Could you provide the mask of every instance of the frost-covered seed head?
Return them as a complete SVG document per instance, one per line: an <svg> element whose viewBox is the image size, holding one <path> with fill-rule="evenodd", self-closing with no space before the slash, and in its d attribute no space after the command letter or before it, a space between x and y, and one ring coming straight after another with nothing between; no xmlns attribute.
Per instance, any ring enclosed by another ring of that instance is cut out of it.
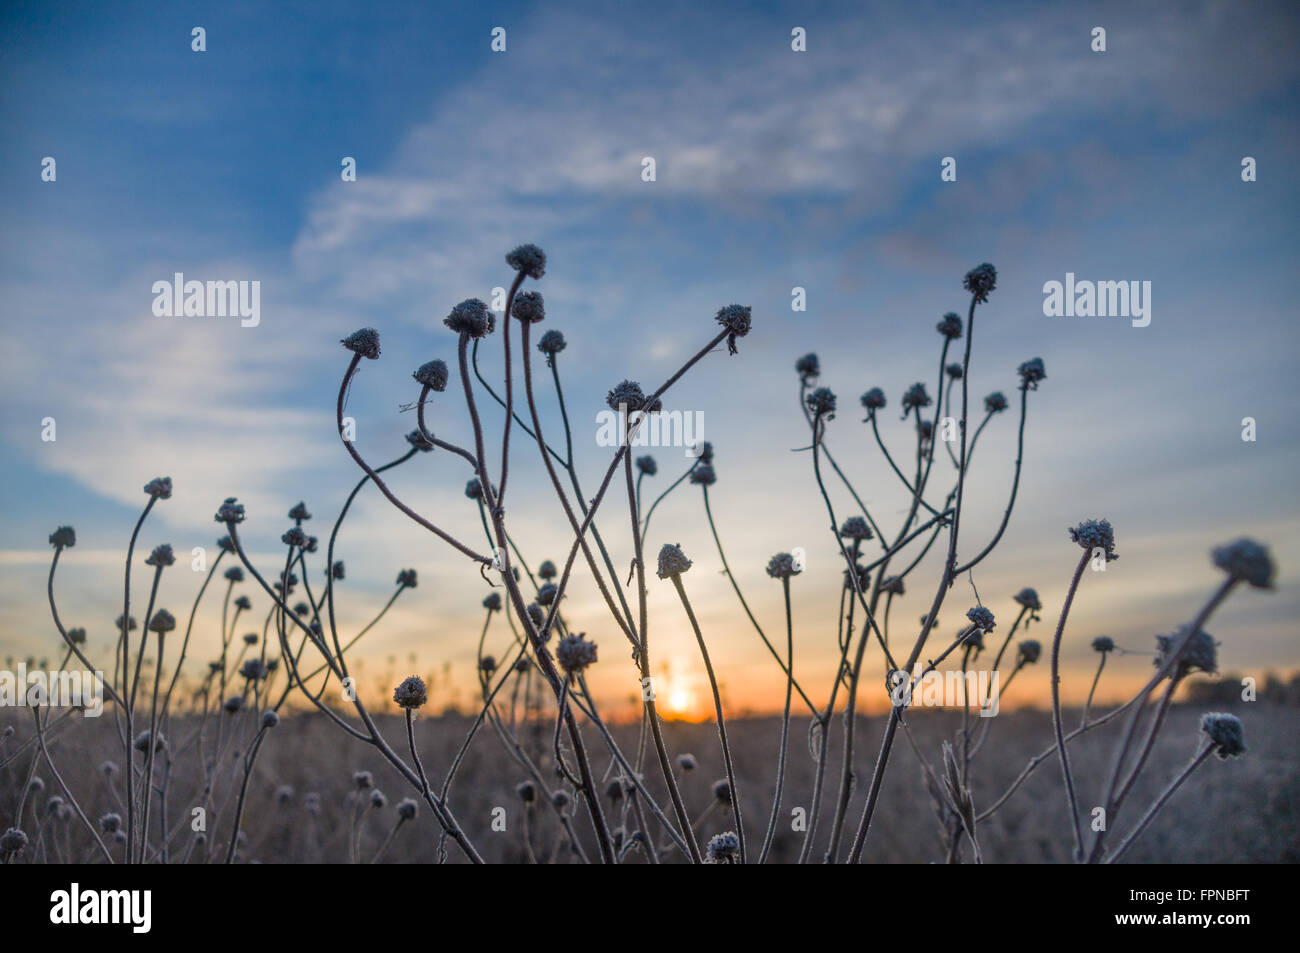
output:
<svg viewBox="0 0 1300 953"><path fill-rule="evenodd" d="M994 614L985 607L978 606L971 609L967 612L967 618L980 629L985 632L991 632L995 627Z"/></svg>
<svg viewBox="0 0 1300 953"><path fill-rule="evenodd" d="M401 800L396 807L399 818L403 821L409 821L414 819L418 813L418 807L417 802L413 799L408 797Z"/></svg>
<svg viewBox="0 0 1300 953"><path fill-rule="evenodd" d="M516 295L512 302L511 315L523 322L535 323L545 319L545 310L543 296L537 291L525 291Z"/></svg>
<svg viewBox="0 0 1300 953"><path fill-rule="evenodd" d="M103 815L99 818L99 824L102 831L110 834L114 833L121 828L122 823L122 819L119 814L110 812Z"/></svg>
<svg viewBox="0 0 1300 953"><path fill-rule="evenodd" d="M737 338L746 336L749 332L751 327L751 307L733 304L724 307L718 311L715 320L728 330L728 345L729 353L733 354L738 353L735 344Z"/></svg>
<svg viewBox="0 0 1300 953"><path fill-rule="evenodd" d="M1068 530L1072 540L1082 548L1089 551L1100 549L1104 552L1107 562L1120 558L1114 551L1115 543L1113 527L1106 519L1089 519Z"/></svg>
<svg viewBox="0 0 1300 953"><path fill-rule="evenodd" d="M229 523L239 523L244 521L245 513L243 505L238 503L235 497L225 498L215 515L215 521Z"/></svg>
<svg viewBox="0 0 1300 953"><path fill-rule="evenodd" d="M354 787L358 790L366 790L373 787L373 775L368 771L354 771L353 780Z"/></svg>
<svg viewBox="0 0 1300 953"><path fill-rule="evenodd" d="M423 679L417 676L410 676L405 679L394 689L393 698L395 703L400 707L407 710L414 710L423 706L428 701L427 688Z"/></svg>
<svg viewBox="0 0 1300 953"><path fill-rule="evenodd" d="M480 339L491 333L495 327L495 318L481 299L471 298L461 302L454 307L443 323L450 329L458 333L466 334L469 338Z"/></svg>
<svg viewBox="0 0 1300 953"><path fill-rule="evenodd" d="M240 670L240 676L251 681L259 681L265 678L268 674L265 662L259 658L252 658L244 661Z"/></svg>
<svg viewBox="0 0 1300 953"><path fill-rule="evenodd" d="M583 633L563 637L557 645L555 652L557 660L565 671L571 674L581 673L587 667L597 661L597 646L593 643L586 640Z"/></svg>
<svg viewBox="0 0 1300 953"><path fill-rule="evenodd" d="M537 280L544 276L547 260L545 252L535 244L525 243L514 248L505 256L505 260L509 267L527 276Z"/></svg>
<svg viewBox="0 0 1300 953"><path fill-rule="evenodd" d="M172 496L173 488L171 477L159 477L151 480L143 486L143 490L146 494L155 499L168 499Z"/></svg>
<svg viewBox="0 0 1300 953"><path fill-rule="evenodd" d="M436 446L417 429L409 432L406 436L407 443L416 450L422 452L430 452Z"/></svg>
<svg viewBox="0 0 1300 953"><path fill-rule="evenodd" d="M415 381L437 392L445 391L449 377L449 372L446 363L439 359L434 359L423 364L414 372L413 377Z"/></svg>
<svg viewBox="0 0 1300 953"><path fill-rule="evenodd" d="M1215 750L1216 755L1222 760L1232 757L1239 756L1248 750L1244 742L1244 729L1241 721L1234 715L1226 713L1207 713L1202 716L1201 729L1209 738Z"/></svg>
<svg viewBox="0 0 1300 953"><path fill-rule="evenodd" d="M724 778L714 782L712 786L712 792L715 799L725 805L730 805L731 801L731 789L728 780Z"/></svg>
<svg viewBox="0 0 1300 953"><path fill-rule="evenodd" d="M558 592L558 587L552 583L546 583L539 588L536 599L537 603L543 606L550 606L554 601Z"/></svg>
<svg viewBox="0 0 1300 953"><path fill-rule="evenodd" d="M307 534L300 528L295 526L284 533L281 538L284 544L291 547L305 548L307 541Z"/></svg>
<svg viewBox="0 0 1300 953"><path fill-rule="evenodd" d="M658 556L658 566L657 575L662 579L680 575L690 569L692 562L684 554L679 544L664 544Z"/></svg>
<svg viewBox="0 0 1300 953"><path fill-rule="evenodd" d="M340 341L345 348L367 359L377 359L380 354L380 344L378 332L373 328L361 328Z"/></svg>
<svg viewBox="0 0 1300 953"><path fill-rule="evenodd" d="M677 760L679 768L684 772L689 772L695 770L697 766L697 762L694 756L689 753L684 753L679 755Z"/></svg>
<svg viewBox="0 0 1300 953"><path fill-rule="evenodd" d="M739 864L739 839L736 833L728 831L713 836L709 841L706 849L705 862L709 864Z"/></svg>
<svg viewBox="0 0 1300 953"><path fill-rule="evenodd" d="M263 713L261 720L261 725L263 729L270 729L279 725L279 718L278 713L273 710L268 710Z"/></svg>

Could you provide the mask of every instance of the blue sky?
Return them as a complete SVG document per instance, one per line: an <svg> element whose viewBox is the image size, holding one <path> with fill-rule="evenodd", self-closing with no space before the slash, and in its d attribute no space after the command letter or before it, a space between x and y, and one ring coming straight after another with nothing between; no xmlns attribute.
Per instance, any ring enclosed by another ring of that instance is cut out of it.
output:
<svg viewBox="0 0 1300 953"><path fill-rule="evenodd" d="M501 255L522 240L547 248L547 322L570 338L561 364L587 483L603 468L593 418L606 390L623 377L658 383L709 338L716 308L736 300L754 307L754 329L736 358L717 353L673 391L669 406L702 412L719 456L715 508L742 585L779 629L779 591L761 574L768 555L800 544L825 565L796 586L809 683L825 685L838 575L811 476L792 360L815 350L843 408L827 439L872 505L896 515L904 499L854 409L860 392L881 385L895 409L906 385L933 377L940 314L965 308L960 275L985 259L999 267L998 290L978 314L972 392L1014 391L1016 365L1041 355L1050 376L1031 402L1024 483L1010 531L975 581L996 612L1022 584L1040 589L1052 624L1074 559L1063 528L1090 515L1111 518L1124 556L1078 603L1066 661L1086 669L1090 637L1104 632L1137 649L1192 614L1215 581L1207 548L1243 533L1271 543L1280 568L1279 592L1240 594L1215 621L1225 668L1254 671L1297 666L1296 351L1296 11L1286 3L782 5L438 4L69 4L9 4L0 12L3 381L0 647L18 654L49 652L54 636L41 596L52 528L72 522L80 537L60 582L67 615L106 646L122 549L150 476L171 474L178 490L145 531L144 544L213 545L215 504L235 494L249 507L248 539L270 560L288 507L302 497L324 523L358 477L332 430L332 400L346 361L337 339L365 324L381 330L385 356L359 376L350 399L362 452L377 463L401 453L415 366L455 352L441 319L453 303L509 281ZM363 624L407 563L423 578L369 643L375 664L414 652L423 668L472 659L482 582L374 494L363 495L343 541L355 601L343 608L348 625ZM648 545L680 541L703 571L690 581L734 683L759 697L780 682L729 597L694 493L665 505ZM262 325L246 329L227 318L154 318L150 286L173 275L262 282ZM1083 279L1152 281L1153 323L1043 317L1042 285L1071 271ZM533 561L560 555L565 528L532 447L516 444L515 534ZM399 470L394 486L454 532L478 539L461 465L439 455ZM1015 422L1011 413L989 425L964 532L983 540L997 527L1010 478ZM566 611L610 651L598 685L612 696L636 687L589 579L579 581ZM698 666L675 599L651 585L665 661L690 682ZM463 409L447 400L434 419L450 439L467 437ZM187 604L195 580L179 570L164 581L164 604ZM928 598L919 585L900 613L920 615ZM939 181L942 157L957 157L958 181ZM1258 182L1241 182L1241 157L1257 158ZM340 181L341 157L357 158L358 181ZM1092 27L1107 28L1107 52L1089 50ZM190 51L191 27L207 29L207 52ZM43 156L57 158L57 182L39 180ZM807 53L790 51L792 27L807 29ZM808 311L790 311L793 286L807 288ZM40 441L40 420L56 417L58 441ZM642 157L656 157L657 182L640 180ZM1257 419L1258 441L1240 441L1244 416ZM489 50L493 27L507 29L506 52ZM677 451L663 450L661 472L678 469ZM611 502L607 536L627 520ZM484 367L500 368L495 339Z"/></svg>

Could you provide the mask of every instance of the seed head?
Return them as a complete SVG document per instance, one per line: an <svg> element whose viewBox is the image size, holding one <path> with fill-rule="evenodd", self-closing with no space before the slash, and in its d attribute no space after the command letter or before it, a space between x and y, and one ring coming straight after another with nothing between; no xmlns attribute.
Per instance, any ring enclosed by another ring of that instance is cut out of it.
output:
<svg viewBox="0 0 1300 953"><path fill-rule="evenodd" d="M310 520L312 517L304 502L301 501L293 507L292 507L288 514L289 518L300 522Z"/></svg>
<svg viewBox="0 0 1300 953"><path fill-rule="evenodd" d="M736 833L728 831L713 836L708 843L706 850L705 862L709 864L739 864L739 839Z"/></svg>
<svg viewBox="0 0 1300 953"><path fill-rule="evenodd" d="M1235 715L1224 713L1207 713L1202 716L1201 729L1209 738L1215 750L1216 755L1222 760L1232 757L1239 756L1248 750L1244 742L1244 729L1242 723Z"/></svg>
<svg viewBox="0 0 1300 953"><path fill-rule="evenodd" d="M479 670L484 674L489 676L497 669L497 663L494 656L490 655L484 655L479 662Z"/></svg>
<svg viewBox="0 0 1300 953"><path fill-rule="evenodd" d="M954 312L946 313L936 327L940 334L951 340L955 340L960 338L962 334L962 322L959 316Z"/></svg>
<svg viewBox="0 0 1300 953"><path fill-rule="evenodd" d="M494 592L486 596L481 605L490 612L500 611L502 607L502 600L499 593Z"/></svg>
<svg viewBox="0 0 1300 953"><path fill-rule="evenodd" d="M411 567L400 571L396 579L396 585L405 588L415 588L417 585L417 571Z"/></svg>
<svg viewBox="0 0 1300 953"><path fill-rule="evenodd" d="M963 376L963 367L961 363L951 363L946 366L945 371L948 377L954 380L960 380Z"/></svg>
<svg viewBox="0 0 1300 953"><path fill-rule="evenodd" d="M24 851L28 844L28 837L23 831L17 828L9 828L0 838L0 854L6 858Z"/></svg>
<svg viewBox="0 0 1300 953"><path fill-rule="evenodd" d="M309 792L304 796L303 805L308 814L319 815L321 807L320 795L316 792Z"/></svg>
<svg viewBox="0 0 1300 953"><path fill-rule="evenodd" d="M855 540L867 540L873 538L873 534L865 519L859 516L855 516L847 518L840 527L839 535L844 538Z"/></svg>
<svg viewBox="0 0 1300 953"><path fill-rule="evenodd" d="M371 772L362 770L353 773L353 782L355 787L358 791L373 788L373 777Z"/></svg>
<svg viewBox="0 0 1300 953"><path fill-rule="evenodd" d="M251 601L247 595L241 595L235 599L234 604L236 608L245 611L249 611L252 607Z"/></svg>
<svg viewBox="0 0 1300 953"><path fill-rule="evenodd" d="M967 612L967 618L976 626L981 630L985 632L991 632L995 627L994 614L986 608L978 605Z"/></svg>
<svg viewBox="0 0 1300 953"><path fill-rule="evenodd" d="M986 396L984 400L985 409L987 413L999 413L1005 411L1008 405L1005 395L999 391L995 391Z"/></svg>
<svg viewBox="0 0 1300 953"><path fill-rule="evenodd" d="M712 792L715 799L725 805L730 805L732 796L729 781L724 778L714 782L712 786Z"/></svg>
<svg viewBox="0 0 1300 953"><path fill-rule="evenodd" d="M571 802L571 798L567 792L561 789L557 789L551 796L552 805L559 810L563 810L568 807Z"/></svg>
<svg viewBox="0 0 1300 953"><path fill-rule="evenodd" d="M664 579L680 575L690 569L692 562L684 554L679 544L664 544L660 551L658 558L658 577Z"/></svg>
<svg viewBox="0 0 1300 953"><path fill-rule="evenodd" d="M164 634L175 629L176 625L176 621L170 612L164 609L160 609L155 612L148 625L149 630L159 634Z"/></svg>
<svg viewBox="0 0 1300 953"><path fill-rule="evenodd" d="M265 662L259 658L251 658L244 661L240 670L240 676L251 681L259 681L266 678L268 673Z"/></svg>
<svg viewBox="0 0 1300 953"><path fill-rule="evenodd" d="M865 592L869 587L869 570L860 562L856 562L854 567L857 577L857 584L856 591L861 592ZM846 590L851 591L855 590L853 578L850 574L850 570L846 568L842 573L844 580L844 585Z"/></svg>
<svg viewBox="0 0 1300 953"><path fill-rule="evenodd" d="M1255 588L1272 589L1275 567L1270 553L1267 547L1251 539L1242 538L1233 542L1214 548L1212 556L1215 565L1227 573L1230 577L1244 581Z"/></svg>
<svg viewBox="0 0 1300 953"><path fill-rule="evenodd" d="M226 712L232 714L236 713L242 709L244 705L244 697L239 695L227 698L223 704L223 707Z"/></svg>
<svg viewBox="0 0 1300 953"><path fill-rule="evenodd" d="M886 594L890 594L900 596L904 595L904 588L903 579L899 576L891 576L881 581L880 586L880 591Z"/></svg>
<svg viewBox="0 0 1300 953"><path fill-rule="evenodd" d="M689 482L696 485L709 486L713 485L716 481L716 474L713 466L706 464L697 464L690 472Z"/></svg>
<svg viewBox="0 0 1300 953"><path fill-rule="evenodd" d="M555 652L557 660L565 671L571 674L581 673L587 667L597 661L597 647L594 643L586 641L583 632L576 635L568 635L561 639L557 645Z"/></svg>
<svg viewBox="0 0 1300 953"><path fill-rule="evenodd" d="M536 600L541 606L550 606L554 601L558 592L558 587L552 583L546 583L539 588Z"/></svg>
<svg viewBox="0 0 1300 953"><path fill-rule="evenodd" d="M371 807L375 809L381 809L386 806L387 800L385 795L379 789L375 789L370 792L369 800Z"/></svg>
<svg viewBox="0 0 1300 953"><path fill-rule="evenodd" d="M535 280L540 279L545 273L547 258L543 250L535 244L527 243L518 246L505 255L505 262L513 269Z"/></svg>
<svg viewBox="0 0 1300 953"><path fill-rule="evenodd" d="M1041 644L1036 640L1023 640L1018 647L1018 656L1020 664L1032 664L1037 662L1041 655Z"/></svg>
<svg viewBox="0 0 1300 953"><path fill-rule="evenodd" d="M526 608L527 613L534 626L539 629L544 624L546 613L540 604L534 602L529 604ZM542 633L543 640L547 638L547 633Z"/></svg>
<svg viewBox="0 0 1300 953"><path fill-rule="evenodd" d="M408 821L412 820L417 816L418 810L417 802L413 799L408 797L401 800L396 807L399 818L403 821Z"/></svg>
<svg viewBox="0 0 1300 953"><path fill-rule="evenodd" d="M1090 519L1082 522L1077 526L1068 530L1072 540L1085 550L1103 549L1107 562L1120 558L1114 551L1115 544L1113 528L1108 520L1102 519L1098 520Z"/></svg>
<svg viewBox="0 0 1300 953"><path fill-rule="evenodd" d="M227 569L224 574L224 578L233 583L238 583L244 581L245 577L242 567L236 566L232 566Z"/></svg>
<svg viewBox="0 0 1300 953"><path fill-rule="evenodd" d="M157 567L166 567L175 564L175 556L172 548L170 544L161 544L155 547L149 556L145 560L146 565Z"/></svg>
<svg viewBox="0 0 1300 953"><path fill-rule="evenodd" d="M421 677L411 676L402 681L394 690L393 697L396 704L403 709L414 710L425 705L428 699L426 684Z"/></svg>
<svg viewBox="0 0 1300 953"><path fill-rule="evenodd" d="M372 328L363 328L352 333L341 341L345 348L367 359L377 359L380 354L379 332Z"/></svg>
<svg viewBox="0 0 1300 953"><path fill-rule="evenodd" d="M886 396L880 388L876 387L870 389L862 395L860 399L863 406L869 411L871 411L885 407L887 402Z"/></svg>
<svg viewBox="0 0 1300 953"><path fill-rule="evenodd" d="M150 743L152 736L151 730L145 729L136 736L133 743L134 750L144 753L149 751ZM159 734L154 744L154 751L160 751L165 750L167 746L165 736Z"/></svg>
<svg viewBox="0 0 1300 953"><path fill-rule="evenodd" d="M415 381L437 392L445 391L449 377L447 365L441 359L435 359L423 364L414 372L413 377Z"/></svg>
<svg viewBox="0 0 1300 953"><path fill-rule="evenodd" d="M981 630L977 629L968 633L962 640L962 644L974 650L976 657L984 648L984 634Z"/></svg>
<svg viewBox="0 0 1300 953"><path fill-rule="evenodd" d="M489 310L484 302L476 298L464 300L454 307L443 323L450 329L456 332L465 334L474 339L480 339L491 333L495 327L495 318Z"/></svg>
<svg viewBox="0 0 1300 953"><path fill-rule="evenodd" d="M1022 382L1021 387L1026 390L1037 390L1037 384L1046 378L1044 363L1041 358L1034 358L1021 364L1017 370Z"/></svg>
<svg viewBox="0 0 1300 953"><path fill-rule="evenodd" d="M620 778L614 778L607 784L605 792L608 797L613 801L618 801L622 799L625 793L623 780Z"/></svg>
<svg viewBox="0 0 1300 953"><path fill-rule="evenodd" d="M771 557L766 568L767 574L772 578L785 580L801 572L795 566L794 557L789 553L779 553Z"/></svg>
<svg viewBox="0 0 1300 953"><path fill-rule="evenodd" d="M261 720L261 725L263 729L270 729L279 725L279 717L277 712L273 710L268 710L263 713Z"/></svg>
<svg viewBox="0 0 1300 953"><path fill-rule="evenodd" d="M639 472L643 474L653 476L657 474L657 464L653 456L649 455L644 455L636 458L635 463Z"/></svg>
<svg viewBox="0 0 1300 953"><path fill-rule="evenodd" d="M515 790L517 795L524 804L533 804L537 799L537 789L535 784L530 780L525 780L517 785Z"/></svg>
<svg viewBox="0 0 1300 953"><path fill-rule="evenodd" d="M235 497L226 498L215 514L216 522L233 523L239 523L244 521L245 513L243 505L238 503Z"/></svg>
<svg viewBox="0 0 1300 953"><path fill-rule="evenodd" d="M281 538L284 544L291 547L305 548L307 541L307 534L300 528L295 526L284 533Z"/></svg>
<svg viewBox="0 0 1300 953"><path fill-rule="evenodd" d="M689 772L695 770L697 766L697 762L694 756L689 753L684 753L679 755L677 760L679 769L685 772Z"/></svg>
<svg viewBox="0 0 1300 953"><path fill-rule="evenodd" d="M87 635L85 628L77 627L67 630L68 640L74 644L85 644Z"/></svg>
<svg viewBox="0 0 1300 953"><path fill-rule="evenodd" d="M278 802L282 805L287 805L293 800L295 793L293 786L287 785L282 785L277 789L276 796Z"/></svg>
<svg viewBox="0 0 1300 953"><path fill-rule="evenodd" d="M833 414L836 409L836 396L829 388L821 387L806 396L805 402L809 410L817 417Z"/></svg>
<svg viewBox="0 0 1300 953"><path fill-rule="evenodd" d="M516 295L512 303L511 314L521 321L535 323L544 320L545 312L543 296L539 292L533 291L525 291Z"/></svg>
<svg viewBox="0 0 1300 953"><path fill-rule="evenodd" d="M99 819L99 824L102 831L110 834L114 833L121 828L122 822L121 816L115 813L109 813L102 815Z"/></svg>
<svg viewBox="0 0 1300 953"><path fill-rule="evenodd" d="M70 526L60 526L54 533L49 536L49 543L57 549L70 548L74 547L76 541L75 530Z"/></svg>
<svg viewBox="0 0 1300 953"><path fill-rule="evenodd" d="M537 344L538 350L547 356L547 365L554 367L554 357L566 348L567 343L562 333L552 328L542 335Z"/></svg>
<svg viewBox="0 0 1300 953"><path fill-rule="evenodd" d="M123 617L119 616L115 622L115 627L120 633L123 629L125 623L127 632L134 631L138 628L136 620L132 617L126 619L124 623Z"/></svg>
<svg viewBox="0 0 1300 953"><path fill-rule="evenodd" d="M1195 671L1213 674L1217 673L1217 644L1210 635L1199 629L1192 637L1180 655L1173 677L1178 680ZM1170 658L1171 654L1187 633L1188 625L1180 625L1172 634L1156 636L1157 650L1154 665L1158 668L1163 668Z"/></svg>
<svg viewBox="0 0 1300 953"><path fill-rule="evenodd" d="M1023 607L1032 611L1039 611L1042 607L1038 594L1033 588L1025 587L1012 598Z"/></svg>
<svg viewBox="0 0 1300 953"><path fill-rule="evenodd" d="M717 314L715 320L729 331L728 338L728 345L729 353L736 354L737 350L735 343L737 338L746 336L749 332L751 327L751 307L733 304L720 309Z"/></svg>
<svg viewBox="0 0 1300 953"><path fill-rule="evenodd" d="M343 561L335 561L331 569L331 575L334 580L345 580L345 566Z"/></svg>
<svg viewBox="0 0 1300 953"><path fill-rule="evenodd" d="M987 301L989 293L995 288L997 275L994 266L988 263L983 263L968 272L963 281L963 287L974 296L976 302L982 303Z"/></svg>
<svg viewBox="0 0 1300 953"><path fill-rule="evenodd" d="M155 499L168 499L172 496L173 486L172 481L170 477L159 477L151 480L143 486L143 492Z"/></svg>
<svg viewBox="0 0 1300 953"><path fill-rule="evenodd" d="M661 409L663 403L657 398L653 403L649 403L638 382L625 380L608 392L607 397L607 405L616 412L621 408L629 414L636 411L642 411L655 412Z"/></svg>
<svg viewBox="0 0 1300 953"><path fill-rule="evenodd" d="M924 384L918 381L906 391L902 400L904 416L914 408L923 408L930 405L931 399L928 395Z"/></svg>
<svg viewBox="0 0 1300 953"><path fill-rule="evenodd" d="M1116 645L1113 639L1107 636L1098 636L1092 641L1091 645L1094 650L1100 653L1104 654L1115 650Z"/></svg>
<svg viewBox="0 0 1300 953"><path fill-rule="evenodd" d="M820 369L818 356L814 353L809 353L798 359L795 364L795 368L801 379L805 383L819 376Z"/></svg>

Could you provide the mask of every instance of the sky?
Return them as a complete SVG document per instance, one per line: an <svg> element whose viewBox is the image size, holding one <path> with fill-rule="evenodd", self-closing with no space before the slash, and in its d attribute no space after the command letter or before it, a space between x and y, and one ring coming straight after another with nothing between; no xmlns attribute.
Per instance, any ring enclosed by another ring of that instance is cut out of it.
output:
<svg viewBox="0 0 1300 953"><path fill-rule="evenodd" d="M1111 519L1122 559L1083 580L1062 645L1066 700L1081 701L1097 660L1090 640L1105 633L1134 654L1116 657L1098 694L1112 700L1147 676L1154 636L1190 619L1219 581L1208 550L1244 534L1269 544L1279 569L1276 592L1238 591L1210 623L1224 671L1257 674L1300 667L1296 477L1300 446L1296 407L1297 9L1288 3L1016 4L443 4L7 4L0 9L0 322L0 566L0 655L41 659L59 649L44 593L53 529L73 524L79 537L56 578L61 615L89 630L91 657L108 659L126 546L150 477L170 475L177 489L144 524L135 569L158 542L215 552L217 504L234 495L248 508L243 533L263 572L276 573L289 507L306 500L321 539L361 473L338 442L332 410L348 357L338 340L361 326L379 329L384 355L363 367L347 398L360 452L375 465L405 452L416 366L436 357L454 364L456 336L440 323L454 303L510 283L504 252L524 241L547 250L546 322L569 340L559 363L583 488L591 495L609 459L596 423L608 389L626 377L655 388L715 334L714 312L733 301L753 307L753 329L734 356L715 351L666 395L667 409L699 414L717 454L712 509L737 580L768 634L784 635L782 588L763 572L771 554L803 546L809 568L792 582L796 674L820 704L834 668L840 558L813 475L794 359L814 351L840 406L825 441L879 522L896 528L908 496L875 448L857 396L876 385L888 394L882 435L895 454L909 454L899 400L915 380L934 390L943 313L967 310L962 274L985 260L998 267L997 289L977 313L970 378L972 401L996 389L1015 399L1019 363L1041 356L1048 376L1029 401L1023 473L1012 518L998 549L955 587L938 619L949 637L978 597L1008 627L1020 587L1036 587L1045 609L1029 637L1049 640L1078 554L1065 528L1092 516ZM366 684L445 669L434 703L466 702L488 588L472 565L396 511L372 487L360 494L338 540L349 574L338 603L343 632L360 630L392 594L398 570L416 567L420 578L358 647ZM682 486L656 510L646 551L677 542L696 563L684 580L733 710L779 710L785 682L729 590L696 487ZM650 575L651 641L670 715L707 715L708 692L693 635L672 586ZM529 562L563 558L572 537L536 450L516 430L507 523ZM393 491L460 539L484 545L464 461L436 452L392 472ZM990 422L968 484L961 553L992 538L1007 502L1016 456L1014 409ZM628 648L584 569L564 601L566 619L601 647L591 686L615 711L639 691ZM153 285L179 272L194 280L260 281L260 319L155 316ZM1151 282L1151 321L1044 315L1044 283L1077 280ZM941 544L916 569L891 618L912 629L934 594ZM457 382L428 409L438 436L465 445L471 435ZM611 496L598 519L620 571L632 561L626 497ZM158 603L182 615L200 580L183 559L163 576ZM660 447L654 496L689 465L682 447ZM1021 675L1008 705L1046 700L1043 664ZM219 600L199 612L196 664L213 654ZM552 384L543 372L538 386L547 435L562 433ZM481 353L485 377L502 380L500 334ZM487 645L503 653L511 638L498 616ZM852 499L831 483L837 518L852 515ZM941 449L936 465L945 493L954 475ZM944 157L956 159L956 181L940 179ZM503 416L480 402L490 434ZM269 604L250 590L259 621Z"/></svg>

